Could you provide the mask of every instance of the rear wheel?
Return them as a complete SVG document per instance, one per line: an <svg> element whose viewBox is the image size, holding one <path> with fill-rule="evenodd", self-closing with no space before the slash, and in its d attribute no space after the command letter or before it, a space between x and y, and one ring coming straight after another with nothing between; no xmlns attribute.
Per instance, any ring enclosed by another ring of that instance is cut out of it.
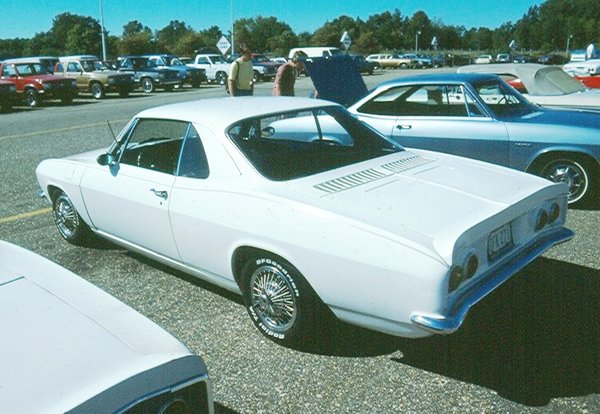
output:
<svg viewBox="0 0 600 414"><path fill-rule="evenodd" d="M225 85L225 84L227 81L227 75L223 72L218 72L215 77L216 82L220 85Z"/></svg>
<svg viewBox="0 0 600 414"><path fill-rule="evenodd" d="M246 308L254 324L263 335L278 343L285 345L296 345L307 340L312 341L318 324L327 321L327 313L325 307L308 283L296 268L286 261L268 254L264 254L249 260L243 268L240 283Z"/></svg>
<svg viewBox="0 0 600 414"><path fill-rule="evenodd" d="M261 80L261 76L258 71L254 71L253 82L256 83L260 81Z"/></svg>
<svg viewBox="0 0 600 414"><path fill-rule="evenodd" d="M88 241L91 234L91 230L78 213L69 197L65 193L61 192L53 199L53 214L55 223L60 234L65 240L72 244L79 245L85 244Z"/></svg>
<svg viewBox="0 0 600 414"><path fill-rule="evenodd" d="M575 155L568 154L564 154L560 156L547 159L542 163L540 163L536 173L554 182L563 182L567 184L569 188L569 193L568 204L574 206L578 206L590 202L594 195L593 187L597 187L597 180L592 177L596 177L597 173L593 168L591 163L584 159Z"/></svg>

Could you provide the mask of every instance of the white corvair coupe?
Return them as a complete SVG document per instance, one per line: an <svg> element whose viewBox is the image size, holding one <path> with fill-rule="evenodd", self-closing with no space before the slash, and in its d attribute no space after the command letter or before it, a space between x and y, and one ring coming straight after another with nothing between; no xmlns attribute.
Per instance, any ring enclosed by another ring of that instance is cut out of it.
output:
<svg viewBox="0 0 600 414"><path fill-rule="evenodd" d="M37 177L46 197L51 200L59 233L68 241L82 244L93 233L232 291L241 292L251 319L262 333L279 343L291 344L307 336L329 311L343 321L399 336L420 337L435 333L451 333L460 327L471 306L549 248L574 236L565 226L568 186L499 166L429 151L403 149L349 114L343 107L329 102L299 98L251 97L202 100L159 107L141 112L124 128L110 148L59 159L44 160L37 168Z"/></svg>

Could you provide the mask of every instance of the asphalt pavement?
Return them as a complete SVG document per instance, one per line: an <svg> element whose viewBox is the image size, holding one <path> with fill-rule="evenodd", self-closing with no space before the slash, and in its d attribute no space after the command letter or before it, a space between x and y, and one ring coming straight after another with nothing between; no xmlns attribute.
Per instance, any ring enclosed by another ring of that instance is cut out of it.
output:
<svg viewBox="0 0 600 414"><path fill-rule="evenodd" d="M319 347L299 350L278 346L262 336L251 324L240 297L103 241L87 248L71 246L62 240L54 226L48 204L36 197L35 166L44 158L61 157L109 145L113 139L107 121L117 133L137 111L164 103L226 95L222 86L204 85L200 88L149 94L135 93L129 98L110 97L102 102L83 97L70 106L52 104L36 109L19 108L15 113L0 114L0 140L2 180L0 186L0 238L37 252L76 273L130 305L165 328L206 361L213 382L217 413L600 413L600 210L569 210L568 226L577 233L574 240L554 248L472 309L463 327L452 335L413 340L392 337L340 323L319 334L325 339ZM411 71L382 71L364 78L368 87ZM308 78L300 77L296 85L297 95L308 95L313 86ZM271 82L257 85L256 95L270 95ZM44 343L39 343L39 352L44 352Z"/></svg>

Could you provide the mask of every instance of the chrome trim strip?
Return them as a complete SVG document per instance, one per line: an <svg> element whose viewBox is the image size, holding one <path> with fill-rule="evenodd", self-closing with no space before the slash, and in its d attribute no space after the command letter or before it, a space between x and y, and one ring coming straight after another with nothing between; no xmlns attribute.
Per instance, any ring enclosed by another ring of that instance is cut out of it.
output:
<svg viewBox="0 0 600 414"><path fill-rule="evenodd" d="M574 232L566 228L560 228L548 234L547 233L541 238L535 240L528 246L515 255L506 257L501 264L482 276L479 282L475 284L448 304L443 314L428 314L414 313L411 317L411 322L416 326L429 332L439 334L449 334L455 332L463 323L470 308L535 259L551 247L569 240L574 236Z"/></svg>

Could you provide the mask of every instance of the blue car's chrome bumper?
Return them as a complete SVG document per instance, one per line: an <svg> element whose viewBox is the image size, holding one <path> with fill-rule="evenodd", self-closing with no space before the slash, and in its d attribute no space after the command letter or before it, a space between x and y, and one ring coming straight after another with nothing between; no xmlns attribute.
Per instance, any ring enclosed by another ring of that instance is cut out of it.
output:
<svg viewBox="0 0 600 414"><path fill-rule="evenodd" d="M569 229L560 228L535 240L525 248L514 255L507 258L500 264L486 274L480 277L478 282L469 287L465 292L460 292L456 299L449 303L443 314L422 314L416 313L411 316L411 320L414 325L431 333L444 334L450 334L457 330L462 324L470 308L528 264L534 260L551 247L571 239L575 233Z"/></svg>

